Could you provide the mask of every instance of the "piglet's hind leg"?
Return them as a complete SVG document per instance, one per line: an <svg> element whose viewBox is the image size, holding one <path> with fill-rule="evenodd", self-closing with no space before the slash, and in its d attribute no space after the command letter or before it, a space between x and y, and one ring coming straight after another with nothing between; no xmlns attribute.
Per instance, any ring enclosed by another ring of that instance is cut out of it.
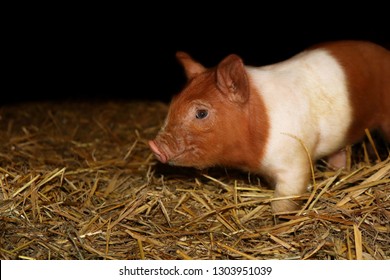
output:
<svg viewBox="0 0 390 280"><path fill-rule="evenodd" d="M335 153L334 153L327 157L327 161L331 168L337 169L344 168L346 167L347 163L347 156L346 151L347 150L343 149Z"/></svg>

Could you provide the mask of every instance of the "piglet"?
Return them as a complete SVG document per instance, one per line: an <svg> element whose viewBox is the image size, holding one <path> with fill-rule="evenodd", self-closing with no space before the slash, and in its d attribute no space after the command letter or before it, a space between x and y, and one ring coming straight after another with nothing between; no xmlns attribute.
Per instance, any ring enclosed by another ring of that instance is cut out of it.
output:
<svg viewBox="0 0 390 280"><path fill-rule="evenodd" d="M271 204L273 211L277 213L299 209L299 204L291 199L283 198L304 193L310 182L311 162L327 156L332 164L341 168L346 160L341 149L348 144L352 144L364 138L366 128L371 130L379 129L387 140L390 141L390 52L377 44L361 41L338 41L319 44L306 50L285 61L268 66L258 67L246 66L239 56L232 54L223 59L216 67L206 68L183 52L177 52L177 58L184 68L188 81L182 92L173 98L164 124L156 138L148 144L160 162L181 166L203 168L219 165L237 168L247 171L263 174L273 179L275 186L275 199Z"/></svg>

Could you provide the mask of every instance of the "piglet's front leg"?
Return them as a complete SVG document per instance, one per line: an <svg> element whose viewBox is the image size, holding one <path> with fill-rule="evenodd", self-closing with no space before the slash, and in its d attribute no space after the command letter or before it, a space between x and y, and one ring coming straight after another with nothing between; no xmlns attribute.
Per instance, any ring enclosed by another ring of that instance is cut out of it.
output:
<svg viewBox="0 0 390 280"><path fill-rule="evenodd" d="M293 163L287 168L283 169L279 169L276 175L276 181L275 192L274 196L275 200L271 202L272 209L275 214L286 212L294 211L300 209L302 205L299 200L289 199L283 199L283 197L289 197L303 194L307 189L310 179L310 165L304 162L304 160L300 163Z"/></svg>

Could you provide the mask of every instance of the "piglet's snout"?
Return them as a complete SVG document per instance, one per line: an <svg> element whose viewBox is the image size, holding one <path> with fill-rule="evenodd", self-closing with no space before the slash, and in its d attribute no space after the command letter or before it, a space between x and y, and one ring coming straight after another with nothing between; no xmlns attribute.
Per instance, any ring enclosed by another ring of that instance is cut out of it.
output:
<svg viewBox="0 0 390 280"><path fill-rule="evenodd" d="M148 143L151 149L157 158L157 159L163 163L166 163L168 160L167 156L162 152L156 144L155 141L152 140L148 142Z"/></svg>

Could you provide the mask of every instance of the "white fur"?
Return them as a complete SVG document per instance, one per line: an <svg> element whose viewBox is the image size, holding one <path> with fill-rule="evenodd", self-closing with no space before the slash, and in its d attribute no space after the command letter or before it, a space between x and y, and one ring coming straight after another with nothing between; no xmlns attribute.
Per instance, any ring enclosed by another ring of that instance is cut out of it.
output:
<svg viewBox="0 0 390 280"><path fill-rule="evenodd" d="M345 75L337 60L323 49L318 49L303 52L283 62L263 67L246 67L250 79L258 91L265 104L269 118L270 128L269 138L266 144L266 152L261 164L263 170L276 178L276 196L291 195L301 193L307 185L310 173L310 167L306 150L308 151L313 160L335 152L343 146L347 130L351 122L351 108L349 102ZM284 209L281 204L280 209Z"/></svg>

